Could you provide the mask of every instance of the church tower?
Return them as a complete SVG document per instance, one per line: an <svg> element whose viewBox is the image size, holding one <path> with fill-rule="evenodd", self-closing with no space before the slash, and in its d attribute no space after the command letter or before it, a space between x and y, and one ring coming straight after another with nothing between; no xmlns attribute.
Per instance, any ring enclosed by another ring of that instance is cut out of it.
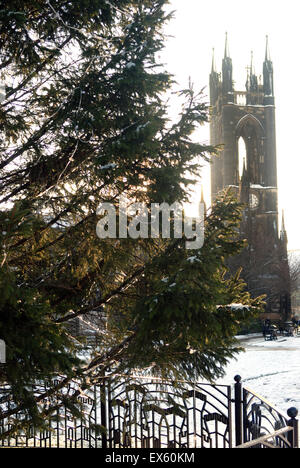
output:
<svg viewBox="0 0 300 468"><path fill-rule="evenodd" d="M230 186L245 207L240 235L248 240L248 246L238 258L233 259L231 267L235 269L241 266L243 270L242 274L253 296L267 294L266 314L271 318L288 318L290 314L290 305L289 274L287 254L287 238L284 223L279 234L278 196L274 86L273 73L273 65L270 55L268 38L267 38L262 82L256 75L253 64L253 52L248 70L245 91L234 90L233 73L233 65L229 51L227 33L221 74L217 73L214 56L210 78L210 93L211 115L210 133L212 145L223 145L220 157L215 159L211 167L211 183L212 201L217 194Z"/></svg>

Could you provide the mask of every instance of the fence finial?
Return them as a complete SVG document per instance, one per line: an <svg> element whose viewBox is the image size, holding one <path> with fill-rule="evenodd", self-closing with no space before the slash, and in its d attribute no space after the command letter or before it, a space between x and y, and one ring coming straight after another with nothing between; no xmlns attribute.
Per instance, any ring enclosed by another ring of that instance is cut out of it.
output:
<svg viewBox="0 0 300 468"><path fill-rule="evenodd" d="M296 419L298 415L298 409L294 407L293 407L289 409L288 409L287 413L290 418L292 419Z"/></svg>
<svg viewBox="0 0 300 468"><path fill-rule="evenodd" d="M288 435L288 439L292 448L298 448L299 446L299 427L298 420L296 419L298 415L298 409L294 407L291 408L286 412L291 419L292 420L288 421L288 426L293 428L293 432L292 430Z"/></svg>

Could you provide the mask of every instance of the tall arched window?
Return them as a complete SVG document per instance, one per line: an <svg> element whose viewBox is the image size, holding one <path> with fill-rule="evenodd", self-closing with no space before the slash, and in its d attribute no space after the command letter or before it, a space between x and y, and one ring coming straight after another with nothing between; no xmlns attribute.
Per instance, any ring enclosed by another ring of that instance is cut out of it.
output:
<svg viewBox="0 0 300 468"><path fill-rule="evenodd" d="M242 118L238 124L236 130L236 135L238 146L238 170L241 178L243 167L243 159L246 158L246 165L249 177L251 183L257 184L261 184L262 180L261 178L262 172L262 163L260 155L261 151L261 142L264 135L264 130L261 124L257 118L250 114L248 114Z"/></svg>
<svg viewBox="0 0 300 468"><path fill-rule="evenodd" d="M238 141L238 150L239 174L240 180L243 174L244 163L247 170L247 151L244 139L243 137L240 137Z"/></svg>

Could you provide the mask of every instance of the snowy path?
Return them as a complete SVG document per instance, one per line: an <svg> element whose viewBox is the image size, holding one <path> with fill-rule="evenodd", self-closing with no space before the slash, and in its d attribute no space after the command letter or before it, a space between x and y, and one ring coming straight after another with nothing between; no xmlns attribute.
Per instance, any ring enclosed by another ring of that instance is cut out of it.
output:
<svg viewBox="0 0 300 468"><path fill-rule="evenodd" d="M247 351L239 355L237 359L231 362L228 366L225 379L222 379L222 383L231 384L235 375L241 375L246 386L268 400L271 404L284 411L291 407L298 408L300 414L300 337L279 337L277 342L265 342L262 337L255 337L249 340L240 341Z"/></svg>

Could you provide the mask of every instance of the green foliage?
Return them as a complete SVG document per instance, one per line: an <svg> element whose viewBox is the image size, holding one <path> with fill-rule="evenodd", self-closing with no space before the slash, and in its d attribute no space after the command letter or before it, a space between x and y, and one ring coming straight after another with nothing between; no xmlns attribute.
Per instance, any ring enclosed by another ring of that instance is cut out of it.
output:
<svg viewBox="0 0 300 468"><path fill-rule="evenodd" d="M242 209L229 193L218 200L207 217L205 246L199 251L186 251L183 241L148 239L101 240L96 236L97 210L100 202L116 202L121 195L146 204L189 200L189 189L201 172L201 161L208 161L219 151L215 148L195 142L194 131L208 120L208 109L202 95L189 88L178 93L178 99L183 103L180 117L170 119L164 93L169 90L173 79L156 60L164 45L163 26L168 19L165 0L84 0L68 1L12 0L7 9L0 9L0 71L6 83L6 98L0 105L0 267L0 337L7 342L8 363L1 367L0 379L11 386L13 399L39 425L54 412L37 406L36 395L30 390L32 383L60 375L81 379L83 387L99 380L105 371L126 372L141 368L166 376L214 378L222 374L225 364L238 350L234 337L242 322L253 316L262 302L250 298L238 276L231 278L226 275L226 260L240 250L243 245L236 237ZM90 362L77 361L80 338L72 336L67 324L76 317L85 318L91 311L103 319L99 345L91 351ZM227 306L232 303L242 303L250 308L234 309ZM79 409L71 399L67 404L74 414ZM60 405L67 402L59 397Z"/></svg>
<svg viewBox="0 0 300 468"><path fill-rule="evenodd" d="M129 347L127 355L131 361L123 361L124 368L138 366L165 377L170 376L177 378L204 377L210 380L222 376L227 362L239 349L235 336L240 329L241 323L245 324L261 311L262 298L252 299L245 289L245 285L238 274L234 277L227 277L226 259L239 252L243 245L238 239L237 233L241 212L241 207L229 192L218 199L206 220L206 234L204 247L197 251L186 251L182 242L175 242L160 254L153 256L146 266L142 281L143 292L135 303L134 309L127 311L137 323L135 336ZM128 315L124 311L124 321L128 324ZM124 304L118 299L120 308ZM241 303L245 307L235 307ZM118 316L119 327L122 321ZM139 287L135 284L135 290Z"/></svg>

